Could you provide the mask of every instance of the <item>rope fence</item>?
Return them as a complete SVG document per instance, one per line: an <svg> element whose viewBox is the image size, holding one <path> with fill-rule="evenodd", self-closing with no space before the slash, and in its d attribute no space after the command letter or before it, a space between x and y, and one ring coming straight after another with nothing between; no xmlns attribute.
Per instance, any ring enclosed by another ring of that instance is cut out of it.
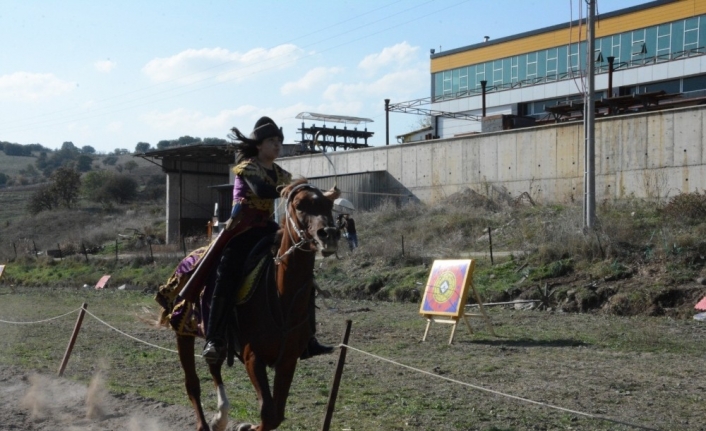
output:
<svg viewBox="0 0 706 431"><path fill-rule="evenodd" d="M347 336L343 343L338 344L341 350L341 359L345 361L345 353L348 349L373 358L414 372L450 382L456 384L518 401L585 417L590 419L609 422L643 430L654 431L661 431L658 429L632 423L602 415L598 415L570 409L502 392L440 375L436 373L417 368L359 349L347 344ZM166 348L141 339L125 332L108 323L86 309L84 306L54 317L35 321L12 321L0 319L0 323L18 325L41 324L62 318L77 312L84 312L103 325L127 338L153 348L173 353L179 353L175 350ZM201 357L197 353L195 357Z"/></svg>

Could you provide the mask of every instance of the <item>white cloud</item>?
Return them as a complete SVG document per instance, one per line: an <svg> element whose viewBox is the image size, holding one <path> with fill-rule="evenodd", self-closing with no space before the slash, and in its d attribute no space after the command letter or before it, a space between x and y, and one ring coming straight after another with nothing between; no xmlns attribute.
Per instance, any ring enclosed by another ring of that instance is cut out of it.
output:
<svg viewBox="0 0 706 431"><path fill-rule="evenodd" d="M349 102L366 98L379 98L382 107L383 99L388 98L394 101L399 101L410 97L415 98L424 97L428 90L428 71L421 68L416 68L390 73L385 75L380 78L370 82L365 81L351 84L340 83L329 85L326 89L323 94L324 99L329 103L345 101Z"/></svg>
<svg viewBox="0 0 706 431"><path fill-rule="evenodd" d="M330 77L343 71L343 68L334 67L330 68L318 67L311 70L298 80L285 83L281 88L281 93L284 95L288 95L297 92L305 91L321 85L324 82L328 81Z"/></svg>
<svg viewBox="0 0 706 431"><path fill-rule="evenodd" d="M142 70L149 78L156 82L164 82L174 80L181 83L191 83L212 77L219 81L242 80L248 77L255 77L268 70L285 68L295 63L304 53L301 49L291 44L284 44L271 49L257 48L243 54L219 48L188 49L170 57L153 59L144 66ZM214 70L224 66L230 66L224 71Z"/></svg>
<svg viewBox="0 0 706 431"><path fill-rule="evenodd" d="M109 60L103 60L99 61L94 62L94 68L98 71L102 73L108 73L112 71L117 65L117 63L113 61Z"/></svg>
<svg viewBox="0 0 706 431"><path fill-rule="evenodd" d="M413 47L406 42L402 42L391 47L386 47L379 53L368 55L359 63L358 67L370 74L377 72L380 68L392 65L396 68L408 64L417 60L416 56L419 47Z"/></svg>
<svg viewBox="0 0 706 431"><path fill-rule="evenodd" d="M72 91L76 85L75 83L62 80L52 74L48 74L17 72L12 74L0 76L0 100L27 101L35 101L55 97Z"/></svg>
<svg viewBox="0 0 706 431"><path fill-rule="evenodd" d="M209 116L201 112L189 110L182 108L176 109L169 112L160 112L154 111L142 116L142 120L151 127L156 130L163 131L167 131L172 134L189 135L203 135L200 137L225 137L233 126L238 123L237 119L245 117L249 117L255 112L259 111L259 108L249 105L243 105L234 110L223 110L213 116Z"/></svg>

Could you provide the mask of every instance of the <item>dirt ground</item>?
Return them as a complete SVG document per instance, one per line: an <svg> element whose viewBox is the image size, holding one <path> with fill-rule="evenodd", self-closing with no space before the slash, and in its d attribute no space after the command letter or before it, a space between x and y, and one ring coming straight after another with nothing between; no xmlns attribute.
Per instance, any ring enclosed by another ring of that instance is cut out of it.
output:
<svg viewBox="0 0 706 431"><path fill-rule="evenodd" d="M107 392L100 377L95 377L88 387L82 384L63 378L27 372L17 367L3 365L0 369L0 430L69 431L105 431L112 430L141 431L162 431L192 428L183 426L193 420L193 413L189 407L172 405L134 395L115 395Z"/></svg>
<svg viewBox="0 0 706 431"><path fill-rule="evenodd" d="M492 337L482 318L471 316L472 336L463 325L458 328L453 345L448 345L450 325L432 324L426 342L421 342L426 323L415 304L341 300L321 301L319 338L332 345L342 338L346 320L352 320L351 338L348 353L331 430L472 430L495 431L544 430L706 430L706 382L703 378L706 367L706 324L688 319L678 320L667 317L625 317L595 313L570 313L495 307L487 309L496 335ZM34 360L30 351L22 354L33 361L30 365L0 365L0 430L140 431L195 430L193 413L186 400L177 364L170 353L152 354L153 349L116 336L88 319L67 377L57 378L52 371L64 352L61 347L52 347L53 352L35 352L41 358ZM279 431L320 429L338 356L331 355L300 362L288 404L287 419ZM254 394L239 365L225 371L226 384L234 407L231 418L252 419L257 416ZM133 335L173 349L173 338L169 332L148 330L140 324L115 323L125 310L100 309L98 293L87 299L95 313ZM105 389L109 379L137 389L155 385L172 395L176 404L138 396L132 389L114 394ZM19 327L11 333L0 324L0 347L15 351L20 340L31 342L42 334ZM5 295L0 306L0 319L24 305L8 302L25 300L37 304L40 297L22 298ZM201 367L205 407L209 415L214 411L213 392ZM111 366L102 371L93 366L89 355L113 356ZM113 345L114 351L93 351L94 344ZM134 305L136 309L152 302L149 298ZM170 375L154 371L168 368L174 373ZM64 325L70 329L73 323L70 318ZM93 346L81 345L91 338Z"/></svg>

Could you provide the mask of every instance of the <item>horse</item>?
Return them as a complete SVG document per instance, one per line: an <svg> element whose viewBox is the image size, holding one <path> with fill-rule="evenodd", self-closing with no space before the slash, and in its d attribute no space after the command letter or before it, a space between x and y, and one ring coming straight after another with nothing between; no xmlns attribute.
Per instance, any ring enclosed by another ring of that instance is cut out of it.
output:
<svg viewBox="0 0 706 431"><path fill-rule="evenodd" d="M312 334L309 322L309 302L315 288L314 275L315 255L319 250L323 256L335 255L341 235L332 214L333 202L341 193L336 187L324 192L300 178L282 189L281 196L286 200L281 228L277 235L281 237L276 255L268 260L269 264L248 294L247 302L236 305L237 325L231 325L237 336L241 349L238 355L256 392L259 403L260 424L241 423L236 427L236 431L270 431L279 426L285 418L285 406L299 357L303 353ZM224 431L228 421L229 402L224 387L221 371L225 358L208 367L216 388L218 412L210 424L206 420L201 401L201 389L196 371L195 338L204 336L205 312L201 312L198 304L186 304L192 309L191 318L199 325L190 331L181 325L170 322L175 331L179 358L184 373L186 392L196 412L197 431ZM171 288L172 300L179 298L176 294L189 276L183 269L192 266L205 251L202 250L183 259L171 279L178 285ZM275 369L272 392L266 367ZM233 361L233 344L229 342L229 366ZM163 324L170 307L164 305ZM182 268L183 276L177 276L178 268ZM207 303L202 292L202 307Z"/></svg>

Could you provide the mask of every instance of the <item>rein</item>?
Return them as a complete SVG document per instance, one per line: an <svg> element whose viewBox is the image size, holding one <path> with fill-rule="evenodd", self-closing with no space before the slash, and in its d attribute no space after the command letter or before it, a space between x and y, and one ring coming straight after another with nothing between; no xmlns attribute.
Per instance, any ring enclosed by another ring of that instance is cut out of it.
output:
<svg viewBox="0 0 706 431"><path fill-rule="evenodd" d="M280 256L279 251L277 256L274 257L275 264L279 265L285 257L291 254L297 249L307 252L312 252L312 250L307 250L302 247L305 245L314 242L314 239L306 236L306 231L299 228L297 222L291 213L290 204L293 197L298 190L306 188L317 190L315 186L306 183L304 184L300 184L294 187L289 193L285 207L285 214L286 220L290 225L292 229L287 229L288 234L290 239L294 244ZM299 241L295 241L292 230L297 234L300 239Z"/></svg>

